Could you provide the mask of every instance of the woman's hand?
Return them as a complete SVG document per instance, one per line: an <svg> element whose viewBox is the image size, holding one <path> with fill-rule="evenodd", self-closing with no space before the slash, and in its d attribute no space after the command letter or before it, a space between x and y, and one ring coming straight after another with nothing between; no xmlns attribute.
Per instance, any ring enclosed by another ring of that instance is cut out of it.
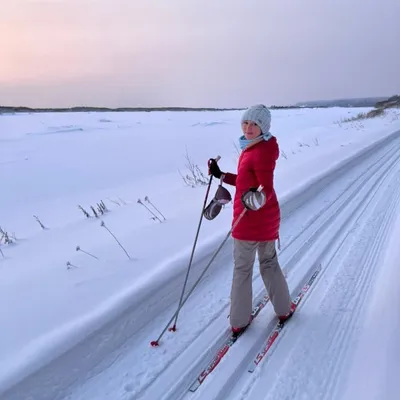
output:
<svg viewBox="0 0 400 400"><path fill-rule="evenodd" d="M223 174L218 165L216 160L214 159L210 159L208 162L208 167L209 175L213 175L215 178L220 179L221 175Z"/></svg>
<svg viewBox="0 0 400 400"><path fill-rule="evenodd" d="M260 209L265 205L266 201L266 195L263 191L256 188L251 188L243 194L241 198L241 200L245 208L249 210L256 211Z"/></svg>

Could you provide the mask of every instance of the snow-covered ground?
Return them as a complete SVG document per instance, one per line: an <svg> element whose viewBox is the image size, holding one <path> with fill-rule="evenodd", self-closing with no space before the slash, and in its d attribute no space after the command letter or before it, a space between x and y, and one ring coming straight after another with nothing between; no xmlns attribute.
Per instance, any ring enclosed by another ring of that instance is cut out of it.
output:
<svg viewBox="0 0 400 400"><path fill-rule="evenodd" d="M400 303L400 292L399 288L400 276L399 264L400 254L399 240L400 236L400 214L398 209L394 227L386 250L381 261L381 267L376 277L375 289L370 298L370 302L365 324L361 333L352 365L350 371L348 380L349 384L344 395L344 400L359 398L366 400L385 399L396 399L400 396L398 384L398 371L400 371L400 344L398 338L398 333L400 329L400 314L394 310Z"/></svg>
<svg viewBox="0 0 400 400"><path fill-rule="evenodd" d="M216 347L226 331L232 261L229 241L182 310L176 333L166 332L158 349L150 347L174 312L179 298L206 191L205 185L187 186L179 173L187 174L185 155L206 174L207 159L220 154L222 170L235 171L241 111L224 112L179 112L0 115L0 227L17 237L13 244L0 246L4 256L0 255L0 300L3 305L0 315L0 352L0 399L95 399L178 398L212 355L203 350ZM368 321L373 331L379 313L388 313L378 291L373 297L364 290L379 271L380 287L390 281L396 259L389 250L385 264L381 255L390 242L392 223L398 204L398 139L390 134L400 129L399 111L391 110L382 118L340 124L336 122L365 110L334 108L273 111L272 132L277 136L281 151L276 172L276 187L283 209L281 261L294 292L315 261L324 264L321 277L294 320L301 330L288 330L271 359L249 377L243 366L261 343L273 314L267 306L238 345L193 396L200 398L223 398L236 385L238 398L256 398L268 385L270 398L317 398L322 386L315 380L308 380L310 397L302 397L300 385L311 372L325 380L320 364L335 357L337 341L346 341L346 326L355 309L345 301L369 304L369 296L375 299ZM189 286L194 282L230 228L231 208L229 204L214 221L203 221ZM78 205L88 210L102 200L110 211L98 218L86 219ZM150 208L145 196L166 216L166 221L154 220L138 199ZM354 322L348 336L355 345L360 326ZM254 274L255 294L263 295L259 276ZM357 372L357 360L363 361L363 344L362 340L353 370ZM274 371L284 364L288 375L277 377ZM387 295L396 300L396 286L387 286ZM129 258L106 229L101 221L118 239L127 251ZM313 367L300 371L305 355ZM350 289L360 281L367 282L352 294ZM343 358L339 358L335 368L343 370ZM364 346L368 346L369 330L365 330ZM388 269L376 268L378 258ZM34 215L48 228L42 230ZM214 193L217 182L213 182L210 196ZM382 366L387 361L376 355ZM67 261L76 267L68 270Z"/></svg>

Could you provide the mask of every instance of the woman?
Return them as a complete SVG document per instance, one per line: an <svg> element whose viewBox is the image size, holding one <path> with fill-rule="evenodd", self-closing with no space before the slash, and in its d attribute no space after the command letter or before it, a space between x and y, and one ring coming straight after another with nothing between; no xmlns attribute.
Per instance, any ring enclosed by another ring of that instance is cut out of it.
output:
<svg viewBox="0 0 400 400"><path fill-rule="evenodd" d="M241 334L251 321L252 303L252 275L256 252L259 258L261 275L275 312L281 322L286 321L293 313L294 307L291 301L287 283L279 264L275 247L275 241L279 238L280 216L280 210L273 183L275 165L279 155L279 148L276 138L270 134L271 116L270 111L263 105L256 105L246 110L242 116L241 123L243 134L239 140L242 151L239 158L237 174L227 173L221 171L216 161L212 159L209 164L209 172L215 177L230 185L236 186L234 201L233 225L232 236L234 240L234 269L231 293L231 301L230 320L233 336ZM247 209L239 222L238 219L245 208ZM261 184L263 188L261 192L256 190Z"/></svg>

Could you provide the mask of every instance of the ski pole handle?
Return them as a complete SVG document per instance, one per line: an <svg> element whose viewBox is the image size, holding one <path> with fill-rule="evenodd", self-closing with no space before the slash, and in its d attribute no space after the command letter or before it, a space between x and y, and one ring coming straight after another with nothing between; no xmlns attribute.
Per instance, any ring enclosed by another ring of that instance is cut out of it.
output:
<svg viewBox="0 0 400 400"><path fill-rule="evenodd" d="M213 160L217 163L221 158L222 157L218 155L218 156L213 159L210 159L208 161L208 166L209 170L208 173L210 176L210 167L212 160Z"/></svg>
<svg viewBox="0 0 400 400"><path fill-rule="evenodd" d="M214 158L215 162L217 162L218 164L218 162L221 158L222 157L218 155L218 156Z"/></svg>
<svg viewBox="0 0 400 400"><path fill-rule="evenodd" d="M215 160L215 162L218 162L221 158L222 157L218 155L218 156L213 159L211 158L210 157L209 162L211 162L211 160Z"/></svg>

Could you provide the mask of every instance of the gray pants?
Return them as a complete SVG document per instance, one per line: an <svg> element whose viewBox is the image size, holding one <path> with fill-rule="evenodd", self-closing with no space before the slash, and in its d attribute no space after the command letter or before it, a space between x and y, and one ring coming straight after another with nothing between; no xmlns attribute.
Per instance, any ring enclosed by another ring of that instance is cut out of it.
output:
<svg viewBox="0 0 400 400"><path fill-rule="evenodd" d="M252 281L253 267L255 260L256 251L257 251L260 264L260 272L275 313L279 316L289 314L291 301L287 283L279 264L274 241L263 242L245 241L234 239L234 269L231 293L231 299L230 322L232 327L242 327L248 324L251 316L252 308Z"/></svg>

